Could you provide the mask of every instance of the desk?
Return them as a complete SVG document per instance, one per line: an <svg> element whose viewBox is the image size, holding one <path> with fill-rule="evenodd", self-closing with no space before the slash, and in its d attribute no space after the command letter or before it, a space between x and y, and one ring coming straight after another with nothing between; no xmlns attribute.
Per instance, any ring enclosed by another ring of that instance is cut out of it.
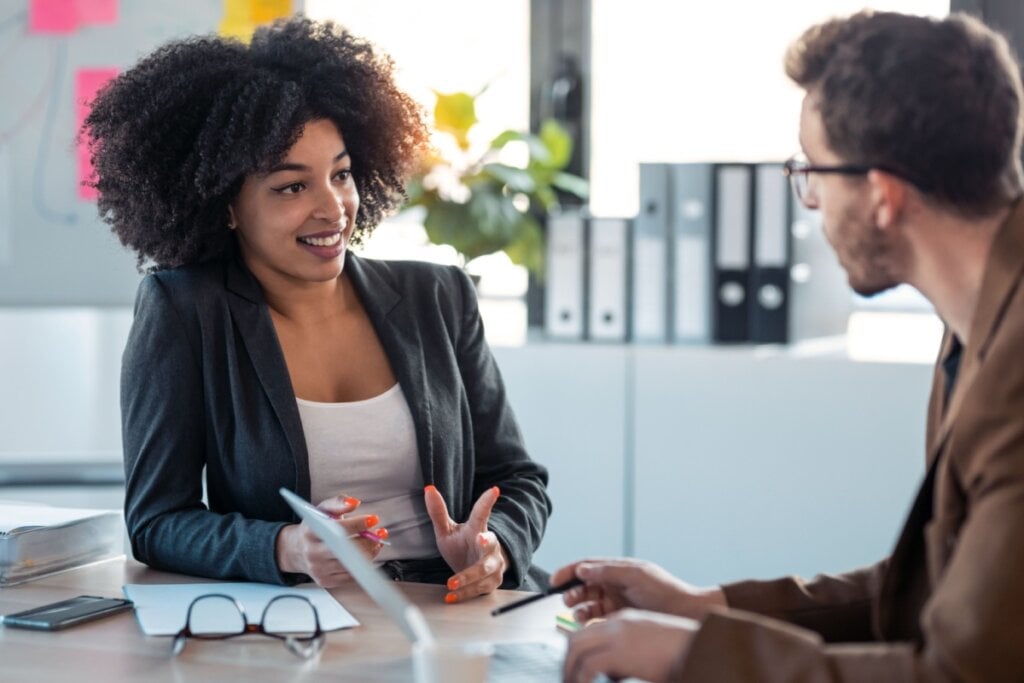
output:
<svg viewBox="0 0 1024 683"><path fill-rule="evenodd" d="M329 633L321 656L307 663L288 652L279 640L256 636L217 642L190 641L180 656L170 657L171 637L144 637L132 612L124 613L56 633L0 628L0 681L87 683L91 681L114 683L130 681L190 683L236 681L243 683L294 681L411 681L410 645L392 621L355 585L330 591L361 623L360 627ZM493 619L489 610L525 595L518 591L502 591L455 606L442 603L447 589L437 585L404 583L396 584L422 611L439 640L538 641L558 642L563 636L555 630L555 614L563 608L559 598L550 598ZM9 613L82 594L122 596L121 586L128 583L178 583L206 580L156 571L132 560L113 560L0 590L0 613Z"/></svg>

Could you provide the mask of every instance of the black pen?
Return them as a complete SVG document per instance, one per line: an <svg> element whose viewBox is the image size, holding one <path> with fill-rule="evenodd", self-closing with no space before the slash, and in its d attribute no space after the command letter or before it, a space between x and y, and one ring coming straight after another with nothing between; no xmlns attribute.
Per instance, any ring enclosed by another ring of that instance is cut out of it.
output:
<svg viewBox="0 0 1024 683"><path fill-rule="evenodd" d="M577 586L583 585L583 580L575 577L557 586L552 586L541 592L523 599L512 602L492 610L491 615L496 616L509 611L552 595L565 592L565 591Z"/></svg>

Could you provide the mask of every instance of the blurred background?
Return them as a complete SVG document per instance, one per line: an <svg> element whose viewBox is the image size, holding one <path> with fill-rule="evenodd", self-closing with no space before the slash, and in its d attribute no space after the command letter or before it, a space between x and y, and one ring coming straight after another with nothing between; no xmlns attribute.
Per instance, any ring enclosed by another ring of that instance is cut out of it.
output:
<svg viewBox="0 0 1024 683"><path fill-rule="evenodd" d="M1024 11L1012 0L811 0L680 2L589 0L422 1L412 0L122 0L92 1L3 0L0 4L0 457L0 499L118 508L123 499L118 391L120 360L139 276L134 259L96 217L95 198L80 184L90 171L75 132L97 87L166 40L213 31L246 39L256 25L292 11L339 22L393 56L400 84L422 103L436 128L438 156L410 190L412 205L380 226L361 252L371 258L409 258L461 265L476 276L485 326L532 456L551 468L555 513L537 561L550 568L583 555L633 554L654 559L694 582L844 568L871 562L889 550L923 469L924 418L931 367L943 327L922 296L902 288L868 301L852 295L811 217L786 204L786 275L793 292L789 332L777 343L682 343L669 331L656 340L636 338L626 319L622 333L601 338L594 323L563 329L550 314L568 292L582 317L596 305L595 219L617 219L625 231L615 277L626 310L632 308L637 220L643 214L641 164L779 164L798 150L797 129L801 92L784 78L781 61L787 45L812 23L867 7L934 16L970 10L1021 45ZM495 201L511 201L519 213L510 225L475 224L464 179L484 167ZM457 230L509 231L510 240L483 256L460 250ZM553 220L577 215L583 241L558 245L551 239ZM818 333L791 329L796 318L827 321ZM442 202L463 217L446 223L430 210Z"/></svg>

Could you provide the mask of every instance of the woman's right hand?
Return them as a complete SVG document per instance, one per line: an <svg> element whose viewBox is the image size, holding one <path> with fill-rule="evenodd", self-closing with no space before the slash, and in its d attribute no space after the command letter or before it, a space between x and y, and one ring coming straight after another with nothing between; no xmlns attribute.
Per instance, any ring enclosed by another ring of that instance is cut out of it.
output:
<svg viewBox="0 0 1024 683"><path fill-rule="evenodd" d="M701 620L713 606L727 606L724 594L719 587L698 588L678 579L656 564L644 561L625 559L588 559L559 568L551 577L551 585L557 585L578 577L585 584L566 591L563 598L566 605L574 608L574 618L581 624L593 618L604 617L618 610L629 607L671 614Z"/></svg>
<svg viewBox="0 0 1024 683"><path fill-rule="evenodd" d="M344 584L352 578L350 574L306 523L287 525L279 533L276 544L276 555L278 566L283 573L305 573L321 587L330 588ZM337 519L339 524L352 536L377 526L379 519L375 514L352 516L346 516L359 506L360 500L351 497L339 495L323 501L317 505L319 509ZM383 547L380 543L361 537L351 539L361 547L367 557L372 560L378 555ZM386 538L386 528L371 531Z"/></svg>

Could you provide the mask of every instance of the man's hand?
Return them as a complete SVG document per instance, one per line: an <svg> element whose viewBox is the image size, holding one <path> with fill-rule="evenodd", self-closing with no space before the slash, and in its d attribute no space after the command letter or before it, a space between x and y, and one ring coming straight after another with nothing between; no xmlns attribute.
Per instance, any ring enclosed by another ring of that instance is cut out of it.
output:
<svg viewBox="0 0 1024 683"><path fill-rule="evenodd" d="M476 502L467 521L463 523L456 523L449 515L445 501L434 485L428 485L424 492L426 508L432 521L437 545L443 559L457 572L448 581L447 586L450 592L445 596L445 601L450 604L477 596L491 593L501 585L504 573L509 565L508 558L494 533L487 529L490 513L500 494L498 487L493 487L484 492Z"/></svg>
<svg viewBox="0 0 1024 683"><path fill-rule="evenodd" d="M659 566L649 562L631 559L588 559L562 567L552 575L551 581L554 586L578 576L585 585L568 590L563 598L566 605L574 608L574 618L582 624L591 619L606 616L628 607L659 612L701 620L712 606L726 606L725 596L718 587L698 588L680 580Z"/></svg>
<svg viewBox="0 0 1024 683"><path fill-rule="evenodd" d="M598 674L604 674L615 680L627 677L634 677L655 683L665 682L673 668L687 652L693 635L699 627L699 623L691 619L625 608L606 620L589 625L570 638L563 674L565 683L591 683Z"/></svg>

